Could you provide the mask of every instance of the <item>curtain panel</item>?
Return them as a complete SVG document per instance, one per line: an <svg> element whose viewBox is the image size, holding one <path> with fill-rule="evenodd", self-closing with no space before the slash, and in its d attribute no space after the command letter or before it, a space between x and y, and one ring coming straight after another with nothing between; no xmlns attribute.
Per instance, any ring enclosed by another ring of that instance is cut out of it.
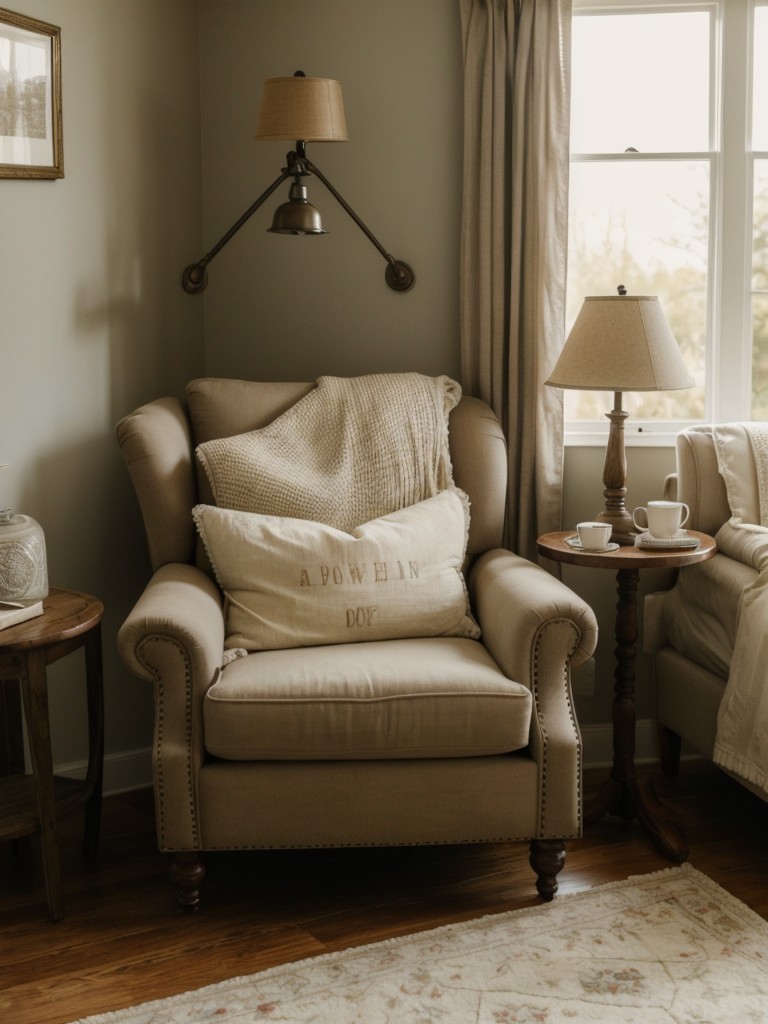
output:
<svg viewBox="0 0 768 1024"><path fill-rule="evenodd" d="M571 26L572 0L460 0L464 65L464 172L461 238L460 303L462 385L467 392L485 400L499 417L509 442L508 545L520 555L536 560L536 536L560 528L562 500L563 426L563 392L543 385L564 343L568 202Z"/></svg>

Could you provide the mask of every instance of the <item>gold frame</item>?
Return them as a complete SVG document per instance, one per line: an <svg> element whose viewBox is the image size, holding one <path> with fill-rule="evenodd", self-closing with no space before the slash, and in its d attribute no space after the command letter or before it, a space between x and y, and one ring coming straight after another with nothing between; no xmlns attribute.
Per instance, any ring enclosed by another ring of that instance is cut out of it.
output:
<svg viewBox="0 0 768 1024"><path fill-rule="evenodd" d="M4 38L12 43L18 41L20 35L43 36L48 39L50 48L47 64L49 72L46 88L46 137L28 138L32 150L39 141L39 150L50 150L50 160L42 159L45 154L40 152L38 162L28 163L8 159L10 152L3 152L2 139L8 139L12 136L0 136L0 178L56 179L64 177L61 78L61 51L60 28L0 7L0 44ZM3 113L3 98L0 96L0 118ZM0 88L3 70L0 66Z"/></svg>

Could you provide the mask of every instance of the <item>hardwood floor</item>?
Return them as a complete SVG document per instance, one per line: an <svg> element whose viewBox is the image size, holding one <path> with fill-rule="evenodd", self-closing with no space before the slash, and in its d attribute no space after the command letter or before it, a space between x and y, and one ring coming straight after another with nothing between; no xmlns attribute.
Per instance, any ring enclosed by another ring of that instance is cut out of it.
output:
<svg viewBox="0 0 768 1024"><path fill-rule="evenodd" d="M177 912L164 858L156 852L151 792L143 791L105 799L100 848L96 857L85 861L81 855L82 821L78 818L63 825L62 852L66 917L54 925L47 918L39 854L34 846L14 850L8 842L0 848L0 1019L16 1024L68 1024L86 1016L167 996L290 961L462 920L536 904L533 875L527 863L527 844L233 854L210 856L201 909L195 916ZM690 761L675 781L652 775L659 795L680 814L690 847L689 861L768 920L768 805L710 766ZM611 817L589 826L583 839L568 843L568 858L560 879L560 894L669 867L635 823ZM607 774L602 771L588 775L587 789Z"/></svg>

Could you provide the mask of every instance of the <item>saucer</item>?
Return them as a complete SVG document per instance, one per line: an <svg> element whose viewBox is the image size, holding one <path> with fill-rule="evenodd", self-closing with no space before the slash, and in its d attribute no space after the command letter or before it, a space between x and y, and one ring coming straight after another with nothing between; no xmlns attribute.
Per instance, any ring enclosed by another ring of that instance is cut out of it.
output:
<svg viewBox="0 0 768 1024"><path fill-rule="evenodd" d="M668 549L695 548L699 547L699 539L691 536L685 529L679 529L672 537L664 538L659 538L652 535L649 531L644 531L635 537L634 546L646 549Z"/></svg>
<svg viewBox="0 0 768 1024"><path fill-rule="evenodd" d="M574 550L595 554L611 552L619 549L620 545L614 542L610 542L606 547L600 548L584 548L581 542L577 535L565 538L565 542Z"/></svg>

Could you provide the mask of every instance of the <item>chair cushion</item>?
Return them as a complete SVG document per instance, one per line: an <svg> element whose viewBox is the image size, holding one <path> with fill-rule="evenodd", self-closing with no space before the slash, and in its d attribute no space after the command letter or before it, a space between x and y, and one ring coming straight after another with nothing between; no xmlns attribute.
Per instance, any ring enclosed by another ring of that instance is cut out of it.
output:
<svg viewBox="0 0 768 1024"><path fill-rule="evenodd" d="M528 742L532 696L526 687L505 677L480 642L463 638L424 638L253 653L230 663L207 692L204 704L205 745L209 753L228 760L275 760L462 757L505 753L524 748Z"/></svg>
<svg viewBox="0 0 768 1024"><path fill-rule="evenodd" d="M264 650L420 636L479 636L479 628L471 617L461 567L466 547L467 521L466 501L456 490L451 490L360 526L349 533L312 521L231 510L205 505L194 508L194 518L220 585L226 596L226 647Z"/></svg>

